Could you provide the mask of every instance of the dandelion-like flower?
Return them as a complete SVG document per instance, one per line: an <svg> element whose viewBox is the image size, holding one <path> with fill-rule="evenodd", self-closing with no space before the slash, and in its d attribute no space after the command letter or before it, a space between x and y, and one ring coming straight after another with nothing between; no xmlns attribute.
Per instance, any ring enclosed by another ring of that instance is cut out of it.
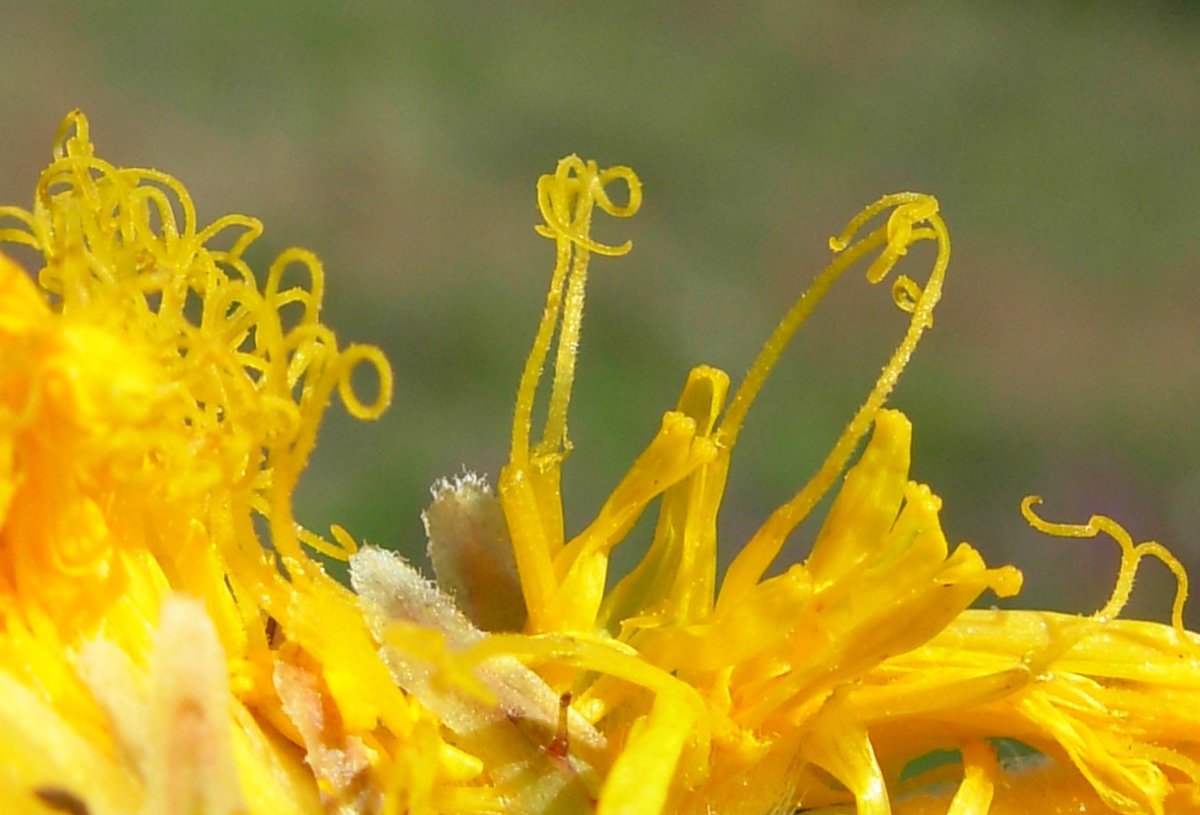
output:
<svg viewBox="0 0 1200 815"><path fill-rule="evenodd" d="M933 316L949 258L949 238L934 198L908 193L886 196L857 215L831 245L836 258L792 308L731 397L727 374L703 365L689 373L678 402L589 525L569 538L563 524L559 474L570 449L566 425L590 258L627 253L590 237L592 215L633 216L642 200L634 171L567 158L538 182L539 232L556 243L556 261L545 308L518 390L510 457L495 485L472 473L438 482L424 517L436 584L399 557L333 527L328 539L296 524L290 500L334 391L358 418L375 418L390 402L391 370L377 348L340 344L318 317L325 277L318 259L301 249L282 253L259 283L242 256L262 228L255 219L230 215L202 228L183 185L158 171L117 168L94 155L86 118L74 112L64 124L30 210L0 206L0 243L23 244L42 256L36 282L0 254L0 795L13 812L118 813L586 813L656 815L671 813L1180 813L1200 810L1200 638L1181 625L1187 575L1159 543L1136 543L1107 517L1074 526L1043 521L1028 498L1022 512L1037 529L1063 537L1111 536L1123 553L1114 595L1094 616L970 608L982 594L1015 595L1022 579L1014 567L989 568L970 545L948 546L931 488L908 480L911 423L883 404ZM899 347L816 475L762 524L718 580L716 520L733 449L750 406L792 335L842 271L861 261L878 284L919 240L937 245L935 265L924 284L899 274L891 295L910 322ZM1141 558L1161 558L1179 577L1171 624L1119 619ZM805 561L766 577L786 537L832 489L836 497ZM609 589L609 555L654 504L659 518L643 560ZM365 402L350 384L359 365L375 370L378 392ZM349 561L351 588L328 576L316 554ZM837 483L867 433L863 453Z"/></svg>

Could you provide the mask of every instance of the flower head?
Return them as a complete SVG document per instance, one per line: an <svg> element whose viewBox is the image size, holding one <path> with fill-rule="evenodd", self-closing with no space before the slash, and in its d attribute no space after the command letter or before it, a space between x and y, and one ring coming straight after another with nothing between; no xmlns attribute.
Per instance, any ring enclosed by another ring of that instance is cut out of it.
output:
<svg viewBox="0 0 1200 815"><path fill-rule="evenodd" d="M827 813L1186 812L1200 809L1200 639L1181 625L1187 575L1159 543L1138 543L1103 516L1077 526L1044 522L1026 501L1028 521L1054 536L1115 538L1123 554L1113 598L1093 617L970 608L986 592L1011 597L1021 585L1014 567L989 568L971 545L950 546L939 523L940 498L908 477L912 425L883 404L933 316L949 259L949 236L932 197L909 193L884 196L829 242L836 258L788 313L731 397L727 374L703 365L689 373L678 402L589 525L569 537L564 526L559 475L571 448L566 425L590 258L629 252L591 238L592 215L635 215L642 188L633 170L567 158L538 182L539 232L557 246L549 293L517 394L510 458L493 491L480 475L439 481L425 517L436 584L393 553L363 546L335 526L330 541L296 524L290 499L334 390L356 417L376 417L390 401L390 370L377 348L340 345L319 317L324 271L311 253L289 249L272 264L260 285L242 257L262 225L239 215L200 228L183 185L161 172L116 168L94 156L85 117L68 116L30 210L0 206L0 241L31 246L43 258L36 283L0 254L0 724L0 794L26 812L622 813ZM861 260L872 283L881 282L919 240L936 244L934 267L924 285L899 274L891 295L910 322L899 347L815 476L765 521L718 580L716 522L732 454L745 416L791 337L840 274ZM1140 558L1164 560L1180 581L1171 625L1120 620ZM836 487L834 501L806 560L768 577L787 535ZM616 580L608 557L656 502L658 519L642 562ZM378 394L367 404L351 388L350 371L364 363L378 373ZM313 552L349 561L353 592L329 576ZM867 433L862 454L837 483Z"/></svg>

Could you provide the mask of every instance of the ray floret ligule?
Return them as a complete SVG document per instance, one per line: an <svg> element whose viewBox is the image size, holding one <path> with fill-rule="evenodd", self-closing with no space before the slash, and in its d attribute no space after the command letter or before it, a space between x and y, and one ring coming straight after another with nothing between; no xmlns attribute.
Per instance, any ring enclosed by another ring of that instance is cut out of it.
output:
<svg viewBox="0 0 1200 815"><path fill-rule="evenodd" d="M641 205L638 175L569 156L538 181L539 233L555 243L555 263L542 317L518 387L509 460L495 482L469 472L437 482L424 518L436 583L392 551L357 544L340 526L322 536L296 523L292 497L334 393L357 418L377 418L391 401L391 369L378 348L341 344L320 317L325 271L311 252L289 249L257 276L245 257L262 224L238 214L201 226L184 185L160 171L118 167L96 156L85 116L75 111L65 121L29 208L0 205L0 244L30 262L35 281L7 254L0 258L0 796L15 813L205 813L530 813L863 813L1180 813L1200 811L1200 638L1182 625L1188 576L1162 545L1135 541L1108 517L1075 526L1043 520L1032 497L1021 508L1034 528L1062 538L1112 537L1122 554L1112 598L1092 616L971 608L983 594L1016 595L1022 576L1013 566L990 568L969 544L949 545L939 521L940 498L909 476L912 424L884 403L934 315L950 255L949 237L933 197L908 192L881 197L829 242L835 258L784 318L736 389L722 370L700 365L687 375L680 398L589 524L568 535L563 518L560 474L571 448L567 423L590 260L629 252L591 237L592 216L632 217ZM741 426L785 346L840 274L862 263L872 284L893 276L890 296L909 321L896 352L814 476L760 526L718 576L718 511ZM1179 583L1170 625L1121 619L1141 559L1163 560ZM834 499L803 563L776 564L783 542L830 491ZM610 557L647 511L657 513L643 558L627 575L610 575ZM935 246L933 267L923 284L893 270L915 242ZM351 382L357 367L375 372L377 391L364 401ZM350 587L326 572L327 559L349 561Z"/></svg>

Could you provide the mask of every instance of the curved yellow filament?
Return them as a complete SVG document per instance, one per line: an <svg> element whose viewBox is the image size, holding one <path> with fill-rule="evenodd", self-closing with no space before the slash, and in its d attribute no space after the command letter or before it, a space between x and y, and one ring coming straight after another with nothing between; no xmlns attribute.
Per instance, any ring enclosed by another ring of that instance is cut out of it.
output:
<svg viewBox="0 0 1200 815"><path fill-rule="evenodd" d="M1095 620L1106 621L1116 618L1124 608L1132 591L1139 561L1147 556L1159 559L1176 576L1177 588L1172 608L1172 628L1183 632L1183 612L1188 592L1188 577L1183 565L1166 547L1155 541L1150 541L1134 544L1130 535L1122 526L1106 516L1093 515L1086 524L1057 523L1045 521L1033 511L1033 507L1041 503L1041 496L1031 495L1022 500L1021 512L1028 523L1038 531L1058 537L1093 538L1103 533L1114 539L1121 548L1121 561L1116 584L1108 602L1092 616Z"/></svg>

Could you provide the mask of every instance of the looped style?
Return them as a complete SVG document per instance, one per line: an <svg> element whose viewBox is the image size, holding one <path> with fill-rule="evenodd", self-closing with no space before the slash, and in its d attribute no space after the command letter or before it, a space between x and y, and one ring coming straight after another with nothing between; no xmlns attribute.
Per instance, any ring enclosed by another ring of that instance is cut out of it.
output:
<svg viewBox="0 0 1200 815"><path fill-rule="evenodd" d="M552 239L567 239L581 249L603 255L620 256L630 251L633 244L629 241L616 246L602 244L590 238L590 222L593 206L614 217L631 217L639 210L642 198L641 182L630 167L616 166L601 171L595 161L585 162L573 155L559 161L555 173L541 176L537 184L537 202L545 224L534 227L539 234ZM623 206L614 204L605 188L615 180L625 181L628 192L628 202Z"/></svg>
<svg viewBox="0 0 1200 815"><path fill-rule="evenodd" d="M1031 495L1022 500L1021 511L1028 524L1040 532L1058 537L1092 538L1104 533L1118 542L1121 552L1121 561L1117 580L1108 602L1092 616L1094 620L1105 621L1117 618L1127 603L1132 591L1139 563L1145 557L1152 557L1161 561L1172 573L1176 581L1176 591L1172 606L1172 627L1179 632L1184 631L1183 614L1189 588L1187 573L1179 559L1164 546L1156 541L1145 541L1135 545L1130 535L1120 524L1103 515L1094 515L1084 524L1075 524L1048 522L1035 513L1033 507L1042 503L1041 496Z"/></svg>

